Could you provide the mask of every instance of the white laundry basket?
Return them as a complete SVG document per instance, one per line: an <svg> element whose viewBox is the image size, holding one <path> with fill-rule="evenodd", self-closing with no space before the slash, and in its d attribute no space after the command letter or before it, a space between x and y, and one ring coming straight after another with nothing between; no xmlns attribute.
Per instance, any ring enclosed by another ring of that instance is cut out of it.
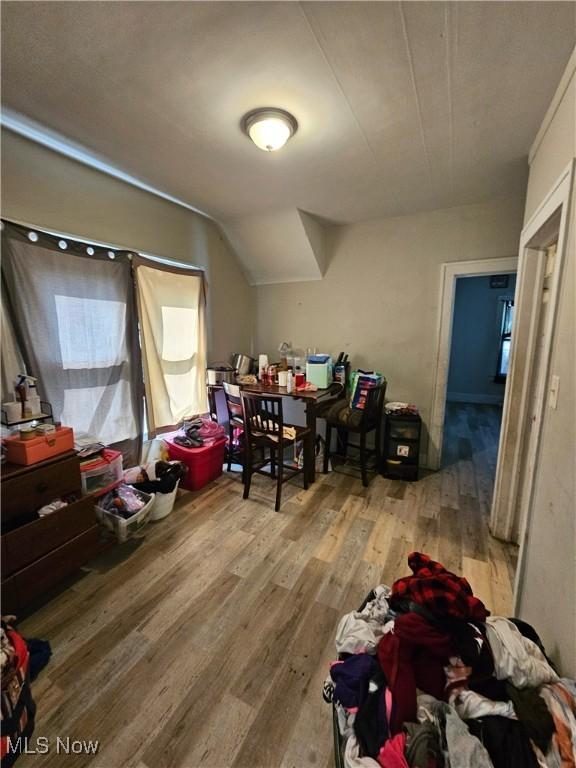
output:
<svg viewBox="0 0 576 768"><path fill-rule="evenodd" d="M140 531L150 518L155 499L155 495L138 491L137 493L146 501L145 506L129 518L125 519L103 508L96 505L95 509L97 517L102 524L116 535L117 539L121 543Z"/></svg>
<svg viewBox="0 0 576 768"><path fill-rule="evenodd" d="M159 493L155 494L155 500L149 517L150 521L157 521L162 519L169 515L173 508L175 501L179 484L179 480L171 493Z"/></svg>

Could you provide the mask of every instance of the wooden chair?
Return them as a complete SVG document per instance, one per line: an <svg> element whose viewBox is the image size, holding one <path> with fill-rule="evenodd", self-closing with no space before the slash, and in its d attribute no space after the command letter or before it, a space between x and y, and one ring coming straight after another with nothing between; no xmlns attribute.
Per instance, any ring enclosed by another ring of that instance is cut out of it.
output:
<svg viewBox="0 0 576 768"><path fill-rule="evenodd" d="M218 416L216 398L216 390L213 386L207 385L207 391L209 408L209 412L211 420L218 423Z"/></svg>
<svg viewBox="0 0 576 768"><path fill-rule="evenodd" d="M309 461L314 460L314 452L310 442L311 433L308 428L284 424L282 398L241 391L245 430L245 443L246 463L244 473L244 499L248 498L250 489L252 475L257 472L277 480L275 510L279 511L281 504L281 492L283 483L289 480L299 473L303 473L304 489L308 488L308 478ZM300 440L304 441L304 467L297 469L284 463L284 449ZM268 448L270 455L271 473L263 471L268 462L265 453L261 462L255 463L254 454L257 448ZM295 437L285 437L285 427L295 430ZM285 475L284 470L290 470L290 475Z"/></svg>
<svg viewBox="0 0 576 768"><path fill-rule="evenodd" d="M223 386L228 414L228 431L229 435L227 452L228 456L227 471L231 472L231 465L233 462L241 465L243 469L243 480L244 478L245 449L243 444L244 440L235 450L234 445L234 430L239 429L244 430L244 424L243 409L241 397L241 390L238 385L224 382Z"/></svg>
<svg viewBox="0 0 576 768"><path fill-rule="evenodd" d="M327 474L330 458L330 447L333 427L337 429L340 438L344 443L344 456L349 445L360 450L360 463L362 482L364 487L368 486L368 458L371 454L376 456L377 471L379 471L382 457L381 437L384 401L387 383L385 378L382 383L368 391L365 407L362 411L352 411L349 407L341 409L339 413L340 418L332 418L329 413L325 416L326 420L326 441L323 472ZM367 449L366 444L366 437L368 433L375 431L375 449ZM348 436L350 432L359 434L359 444L349 443ZM344 414L348 419L341 418Z"/></svg>

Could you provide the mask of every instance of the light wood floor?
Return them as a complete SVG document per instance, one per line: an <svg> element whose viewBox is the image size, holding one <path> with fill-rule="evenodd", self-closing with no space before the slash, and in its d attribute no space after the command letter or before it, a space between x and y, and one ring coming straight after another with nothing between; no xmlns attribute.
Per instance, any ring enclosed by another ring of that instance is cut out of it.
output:
<svg viewBox="0 0 576 768"><path fill-rule="evenodd" d="M239 477L227 474L198 494L182 494L171 517L149 526L144 539L115 548L92 563L84 575L21 624L22 633L51 640L54 657L33 686L38 706L36 736L100 740L98 755L26 755L18 761L20 768L32 766L170 768L326 768L333 765L330 709L320 696L329 661L334 658L333 637L340 614L355 608L374 584L389 583L407 572L406 554L421 549L468 578L476 592L495 613L509 613L515 550L490 537L486 521L493 461L494 420L469 406L450 410L448 427L458 446L447 449L446 468L411 484L376 477L365 490L357 479L333 473L323 477L305 494L297 484L284 486L286 500L280 513L273 511L274 483L255 477L253 498L243 503Z"/></svg>

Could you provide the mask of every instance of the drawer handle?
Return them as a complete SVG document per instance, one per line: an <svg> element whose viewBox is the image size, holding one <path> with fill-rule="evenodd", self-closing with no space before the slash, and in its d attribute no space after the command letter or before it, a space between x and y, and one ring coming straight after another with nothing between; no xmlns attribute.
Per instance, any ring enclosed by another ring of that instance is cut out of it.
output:
<svg viewBox="0 0 576 768"><path fill-rule="evenodd" d="M43 493L47 491L49 487L47 483L45 482L40 482L36 487L36 491L39 493Z"/></svg>

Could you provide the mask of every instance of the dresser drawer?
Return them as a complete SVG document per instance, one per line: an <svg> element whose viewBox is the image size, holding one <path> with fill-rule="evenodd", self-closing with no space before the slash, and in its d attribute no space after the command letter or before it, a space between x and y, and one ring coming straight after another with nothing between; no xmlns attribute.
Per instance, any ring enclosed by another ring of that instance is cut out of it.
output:
<svg viewBox="0 0 576 768"><path fill-rule="evenodd" d="M5 615L17 614L20 606L14 578L10 577L2 580L1 585L2 614Z"/></svg>
<svg viewBox="0 0 576 768"><path fill-rule="evenodd" d="M76 455L61 461L53 462L43 467L34 468L11 477L4 478L1 484L2 517L3 527L10 527L10 520L29 516L45 505L52 501L68 494L77 493L80 497L81 485L79 461Z"/></svg>
<svg viewBox="0 0 576 768"><path fill-rule="evenodd" d="M2 536L3 549L2 576L8 575L17 571L87 530L96 524L93 499L85 498L59 510L20 527Z"/></svg>
<svg viewBox="0 0 576 768"><path fill-rule="evenodd" d="M18 602L20 608L28 604L61 581L67 576L77 570L98 553L100 548L100 528L97 524L93 527L16 573L8 580L14 587Z"/></svg>

